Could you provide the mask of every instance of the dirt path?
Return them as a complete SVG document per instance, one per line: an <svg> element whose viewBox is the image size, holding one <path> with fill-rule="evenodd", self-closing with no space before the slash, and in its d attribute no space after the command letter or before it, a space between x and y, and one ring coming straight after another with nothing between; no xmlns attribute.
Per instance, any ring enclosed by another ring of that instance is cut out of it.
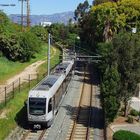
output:
<svg viewBox="0 0 140 140"><path fill-rule="evenodd" d="M5 87L11 84L20 78L20 84L21 84L27 81L28 78L29 80L29 75L36 75L37 73L37 71L38 67L44 63L45 63L46 60L41 60L39 61L38 61L34 63L33 63L25 68L22 72L16 75L9 79L2 85L0 85L0 101L3 100L4 96L4 92L3 92ZM55 56L56 53L56 49L55 48L51 48L53 49L53 54L52 52L51 58ZM7 92L9 92L13 90L12 87L12 85L10 90L9 88ZM30 78L34 79L37 78L35 77L37 76L34 76ZM19 83L18 83L14 85L14 87L18 86Z"/></svg>

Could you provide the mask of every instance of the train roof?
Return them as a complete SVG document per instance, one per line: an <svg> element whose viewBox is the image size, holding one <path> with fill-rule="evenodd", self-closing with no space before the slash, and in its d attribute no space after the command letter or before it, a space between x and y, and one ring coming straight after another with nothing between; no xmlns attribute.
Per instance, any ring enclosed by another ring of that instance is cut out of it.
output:
<svg viewBox="0 0 140 140"><path fill-rule="evenodd" d="M53 86L58 79L64 72L70 63L71 62L62 62L64 63L60 63L55 69L54 73L53 73L45 78L46 79L42 79L44 80L40 82L34 89L34 90L38 90L47 91Z"/></svg>
<svg viewBox="0 0 140 140"><path fill-rule="evenodd" d="M55 69L55 73L60 73L60 75L63 71L64 73L64 69L65 71L66 69L70 63L68 62L62 62L64 63L60 63Z"/></svg>
<svg viewBox="0 0 140 140"><path fill-rule="evenodd" d="M34 90L49 90L55 83L60 76L58 75L50 75L44 79L44 81L39 84Z"/></svg>

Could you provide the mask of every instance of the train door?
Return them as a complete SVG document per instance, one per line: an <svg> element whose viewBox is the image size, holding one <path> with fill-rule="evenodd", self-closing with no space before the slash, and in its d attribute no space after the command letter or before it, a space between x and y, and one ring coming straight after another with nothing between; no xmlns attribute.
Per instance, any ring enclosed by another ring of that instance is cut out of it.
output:
<svg viewBox="0 0 140 140"><path fill-rule="evenodd" d="M53 116L54 116L56 112L55 105L55 96L53 96L52 101L52 106Z"/></svg>

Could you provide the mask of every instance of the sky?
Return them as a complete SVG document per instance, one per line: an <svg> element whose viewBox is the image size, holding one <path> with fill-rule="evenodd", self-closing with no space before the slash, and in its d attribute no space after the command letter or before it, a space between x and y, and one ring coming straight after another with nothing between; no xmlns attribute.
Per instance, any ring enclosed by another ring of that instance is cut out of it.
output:
<svg viewBox="0 0 140 140"><path fill-rule="evenodd" d="M78 5L78 4L82 2L83 4L84 0L30 0L30 12L33 16L33 14L39 15L43 14L48 15L56 13L59 13L69 11L74 11ZM4 11L7 14L20 14L21 8L20 3L21 5L21 2L17 0L0 0L0 4L16 4L16 6L14 7L4 7L0 6L0 9ZM89 4L92 4L92 1L94 0L88 0ZM23 11L26 11L26 9L24 8L25 10Z"/></svg>

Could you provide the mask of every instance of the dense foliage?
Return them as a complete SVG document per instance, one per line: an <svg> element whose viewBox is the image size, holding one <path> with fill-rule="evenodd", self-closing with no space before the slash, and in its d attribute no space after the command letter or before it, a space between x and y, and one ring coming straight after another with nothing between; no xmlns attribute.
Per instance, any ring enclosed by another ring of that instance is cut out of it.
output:
<svg viewBox="0 0 140 140"><path fill-rule="evenodd" d="M121 130L116 132L115 132L113 136L113 140L140 140L140 135L137 134L129 131Z"/></svg>
<svg viewBox="0 0 140 140"><path fill-rule="evenodd" d="M48 33L44 27L40 26L33 26L30 31L36 35L41 41L43 41L47 42L48 37Z"/></svg>
<svg viewBox="0 0 140 140"><path fill-rule="evenodd" d="M35 56L35 53L39 52L40 48L41 50L40 46L41 48L40 42L35 34L34 34L30 32L24 32L26 33L22 33L19 40L19 43L21 51L19 58L20 60L25 61L29 61L30 59L31 58Z"/></svg>
<svg viewBox="0 0 140 140"><path fill-rule="evenodd" d="M80 3L77 7L77 10L76 8L74 15L75 13L75 17L74 17L76 21L77 19L78 23L79 21L80 23L85 16L87 12L88 13L90 5L89 7L89 4L87 0L85 0L84 3Z"/></svg>
<svg viewBox="0 0 140 140"><path fill-rule="evenodd" d="M107 2L116 2L120 0L94 0L93 3L93 5L97 5Z"/></svg>
<svg viewBox="0 0 140 140"><path fill-rule="evenodd" d="M0 34L6 32L15 32L14 27L14 26L6 15L6 14L0 11Z"/></svg>
<svg viewBox="0 0 140 140"><path fill-rule="evenodd" d="M51 25L50 27L46 27L49 32L51 33L52 37L52 44L53 42L57 42L61 44L63 45L61 46L68 47L74 47L76 39L78 35L77 32L78 34L78 30L77 26L76 26L72 23L71 22L67 25L61 24L56 23Z"/></svg>

